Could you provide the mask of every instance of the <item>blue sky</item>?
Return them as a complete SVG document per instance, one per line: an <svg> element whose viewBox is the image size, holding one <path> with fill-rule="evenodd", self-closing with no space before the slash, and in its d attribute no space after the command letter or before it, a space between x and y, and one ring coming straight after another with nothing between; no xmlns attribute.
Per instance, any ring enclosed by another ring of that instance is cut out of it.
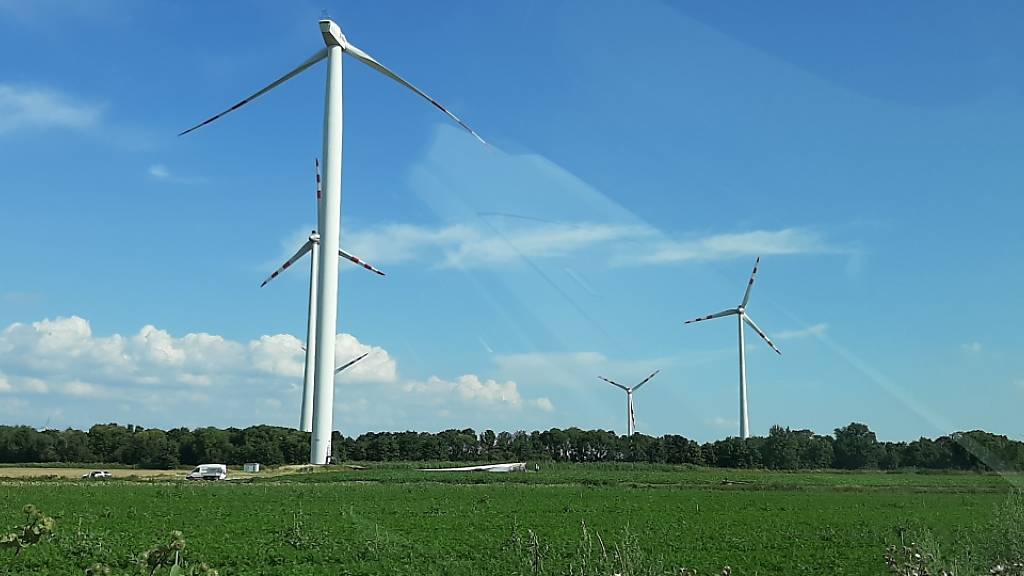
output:
<svg viewBox="0 0 1024 576"><path fill-rule="evenodd" d="M307 281L306 262L262 290L258 285L314 228L313 161L321 149L324 66L319 65L241 110L182 139L175 134L233 103L293 67L322 46L316 23L325 7L353 42L451 108L494 145L482 147L413 94L349 58L345 63L343 246L388 272L385 279L342 264L338 358L366 350L372 355L337 384L335 427L344 432L465 427L524 430L551 426L624 429L625 397L596 376L636 382L657 368L663 372L636 396L638 431L709 440L737 431L736 326L726 319L685 327L681 321L737 305L756 255L763 263L748 311L785 352L779 358L748 332L751 427L759 435L776 423L823 432L860 420L889 440L978 428L1024 438L1018 414L1024 395L1018 324L1024 321L1019 226L1024 93L1018 64L1024 57L1016 3L825 6L817 3L527 2L207 4L0 0L0 126L0 422L65 427L108 421L161 426L297 424Z"/></svg>

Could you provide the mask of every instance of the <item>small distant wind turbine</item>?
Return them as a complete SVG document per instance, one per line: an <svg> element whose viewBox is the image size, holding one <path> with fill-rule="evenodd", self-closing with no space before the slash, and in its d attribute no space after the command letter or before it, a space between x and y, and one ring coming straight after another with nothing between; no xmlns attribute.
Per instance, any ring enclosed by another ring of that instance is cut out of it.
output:
<svg viewBox="0 0 1024 576"><path fill-rule="evenodd" d="M745 359L744 322L748 325L780 356L782 353L746 312L746 307L749 301L758 268L759 260L758 256L747 286L742 301L738 307L726 310L700 318L686 321L686 324L704 321L732 315L736 315L738 319L740 392L740 437L749 439L748 401L747 396L747 385Z"/></svg>
<svg viewBox="0 0 1024 576"><path fill-rule="evenodd" d="M635 415L633 399L633 393L646 383L652 379L661 370L656 370L642 381L638 384L632 387L627 387L609 379L599 376L597 377L625 391L627 396L627 424L628 436L631 437L635 431Z"/></svg>
<svg viewBox="0 0 1024 576"><path fill-rule="evenodd" d="M279 86L322 60L327 59L327 70L323 138L323 157L325 161L323 206L317 226L323 242L331 251L340 244L341 229L343 114L342 65L343 55L347 54L390 78L423 98L479 140L485 142L471 128L438 102L348 41L338 25L332 20L325 18L319 21L319 29L325 46L295 68L261 89L227 109L180 133L183 135L209 124ZM338 261L322 250L319 255L316 337L316 364L315 373L317 382L332 382L335 365L334 341L337 327L338 283ZM333 386L317 386L315 389L310 457L310 464L327 464L333 427Z"/></svg>
<svg viewBox="0 0 1024 576"><path fill-rule="evenodd" d="M319 235L316 231L312 231L306 242L293 256L261 283L260 287L264 286L294 264L307 253L311 253L311 272L310 277L306 345L303 349L305 353L304 378L300 423L300 430L306 432L312 431L313 401L315 394L314 376L315 372L316 334L316 317L318 289ZM348 260L382 276L386 274L359 258L339 249L339 256ZM319 167L318 161L316 165L317 200L318 212L321 195Z"/></svg>

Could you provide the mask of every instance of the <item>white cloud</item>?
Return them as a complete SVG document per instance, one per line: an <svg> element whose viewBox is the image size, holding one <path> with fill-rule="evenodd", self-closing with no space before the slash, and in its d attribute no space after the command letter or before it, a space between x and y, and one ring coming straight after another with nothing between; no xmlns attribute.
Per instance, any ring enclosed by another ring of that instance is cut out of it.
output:
<svg viewBox="0 0 1024 576"><path fill-rule="evenodd" d="M410 187L443 224L438 227L395 224L362 231L367 242L359 247L371 261L372 250L381 249L381 257L398 261L412 260L434 262L439 266L473 266L503 264L521 257L543 259L586 256L613 265L663 266L693 260L717 260L758 255L849 253L848 249L837 248L813 229L793 225L771 230L755 225L752 229L703 232L663 231L649 224L626 207L562 167L539 154L506 152L498 149L484 149L451 127L441 126L424 158L410 172Z"/></svg>
<svg viewBox="0 0 1024 576"><path fill-rule="evenodd" d="M287 334L264 336L244 344L209 333L191 333L178 337L148 324L131 336L97 336L83 317L47 319L29 324L14 323L0 333L0 364L5 367L4 388L31 393L46 393L53 389L71 395L94 396L111 387L130 392L145 389L192 387L228 389L242 384L266 391L280 388L283 380L301 378L304 357L299 339ZM346 373L347 380L357 382L390 382L396 378L395 363L384 349L363 344L350 334L339 334L335 343L339 359L370 351L370 356Z"/></svg>
<svg viewBox="0 0 1024 576"><path fill-rule="evenodd" d="M171 173L164 164L153 164L148 169L148 174L152 177L159 180L165 180L171 177Z"/></svg>
<svg viewBox="0 0 1024 576"><path fill-rule="evenodd" d="M97 125L103 112L98 106L83 104L71 101L67 96L50 89L0 84L0 134L23 129L42 129L55 128L86 129Z"/></svg>
<svg viewBox="0 0 1024 576"><path fill-rule="evenodd" d="M972 353L979 353L983 350L983 346L980 342L976 341L972 341L961 345L961 348L965 351Z"/></svg>
<svg viewBox="0 0 1024 576"><path fill-rule="evenodd" d="M368 352L367 356L338 375L337 382L342 384L349 383L377 382L382 383L394 382L397 377L396 363L385 349L360 343L356 338L348 334L341 334L337 336L335 349L336 363L340 366Z"/></svg>
<svg viewBox="0 0 1024 576"><path fill-rule="evenodd" d="M194 184L206 182L206 178L200 177L192 177L182 176L172 172L164 163L151 164L147 169L147 173L149 177L155 180L166 182L172 182L178 184Z"/></svg>
<svg viewBox="0 0 1024 576"><path fill-rule="evenodd" d="M638 382L656 369L663 369L677 363L673 358L658 358L627 361L612 361L600 353L594 352L572 352L570 353L532 353L496 355L494 361L501 377L517 381L525 385L537 386L547 389L593 390L608 385L598 381L598 376L605 376L621 382Z"/></svg>
<svg viewBox="0 0 1024 576"><path fill-rule="evenodd" d="M584 222L547 222L530 219L518 219L499 227L470 224L456 224L438 227L393 223L351 232L346 237L346 242L353 252L378 265L397 264L411 261L431 263L438 268L462 268L505 264L522 259L556 259L589 255L606 260L610 265L664 265L686 261L717 260L756 255L781 255L835 252L819 234L805 229L760 230L738 233L718 234L686 240L673 240L651 227L643 225Z"/></svg>
<svg viewBox="0 0 1024 576"><path fill-rule="evenodd" d="M96 335L87 319L75 316L43 320L29 324L15 323L0 331L0 391L6 405L28 406L22 418L67 407L68 419L53 425L88 426L96 422L127 417L150 426L246 425L257 423L296 425L304 358L300 340L289 334L266 335L243 343L219 335L199 332L177 336L149 324L134 335ZM414 423L430 427L441 421L454 425L509 423L556 409L548 397L526 397L513 379L487 379L470 373L451 380L433 376L426 379L399 379L396 362L384 348L363 343L350 334L338 334L335 346L339 365L365 353L369 355L337 377L338 428L350 431L353 425L375 430L384 425L407 427Z"/></svg>
<svg viewBox="0 0 1024 576"><path fill-rule="evenodd" d="M705 423L710 426L717 429L735 429L739 426L738 420L718 416L706 420Z"/></svg>
<svg viewBox="0 0 1024 576"><path fill-rule="evenodd" d="M527 406L550 412L555 408L549 399L541 398L525 402L519 391L517 383L513 381L499 382L493 379L481 380L479 376L469 373L452 380L447 380L434 376L425 381L408 381L401 386L404 392L421 396L429 403L439 406L443 410L451 410L453 403L469 407L496 410L506 409L519 410Z"/></svg>
<svg viewBox="0 0 1024 576"><path fill-rule="evenodd" d="M534 223L527 227L519 227L497 235L494 230L471 225L459 224L436 228L407 224L390 224L351 233L346 237L354 252L367 260L383 264L422 260L431 249L440 251L441 257L427 257L426 261L434 261L438 267L462 267L506 263L524 256L534 258L546 258L563 257L600 244L624 238L640 236L648 233L647 229L628 226L586 223Z"/></svg>
<svg viewBox="0 0 1024 576"><path fill-rule="evenodd" d="M810 254L836 252L834 248L830 247L819 234L810 230L797 228L787 228L779 230L758 230L736 233L724 233L686 240L656 242L653 246L636 254L635 259L625 260L619 263L662 264L700 260L715 260L751 256Z"/></svg>
<svg viewBox="0 0 1024 576"><path fill-rule="evenodd" d="M50 387L48 383L38 378L29 377L20 379L19 385L19 389L32 393L39 394L45 394L49 392Z"/></svg>
<svg viewBox="0 0 1024 576"><path fill-rule="evenodd" d="M823 323L818 323L804 328L778 332L774 334L774 338L778 340L793 340L811 337L820 337L827 331L827 324Z"/></svg>
<svg viewBox="0 0 1024 576"><path fill-rule="evenodd" d="M553 403L546 397L540 397L532 402L541 410L545 412L551 412L555 410Z"/></svg>
<svg viewBox="0 0 1024 576"><path fill-rule="evenodd" d="M62 391L65 394L80 397L101 397L106 395L106 392L101 388L95 385L77 380L74 380L64 385Z"/></svg>

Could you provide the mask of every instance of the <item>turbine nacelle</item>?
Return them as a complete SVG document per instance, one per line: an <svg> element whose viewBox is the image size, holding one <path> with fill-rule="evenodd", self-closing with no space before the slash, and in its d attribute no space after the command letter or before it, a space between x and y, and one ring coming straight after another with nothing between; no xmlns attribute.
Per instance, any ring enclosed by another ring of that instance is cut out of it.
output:
<svg viewBox="0 0 1024 576"><path fill-rule="evenodd" d="M319 21L319 25L324 41L327 46L338 46L345 50L348 45L347 39L342 32L340 27L332 20L326 19Z"/></svg>

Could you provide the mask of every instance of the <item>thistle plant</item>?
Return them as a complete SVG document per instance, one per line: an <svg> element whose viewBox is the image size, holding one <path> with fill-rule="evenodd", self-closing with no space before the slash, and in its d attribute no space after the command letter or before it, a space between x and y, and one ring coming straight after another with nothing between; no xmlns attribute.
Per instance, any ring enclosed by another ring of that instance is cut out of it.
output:
<svg viewBox="0 0 1024 576"><path fill-rule="evenodd" d="M16 531L0 536L0 548L14 548L14 559L25 549L48 539L53 535L56 523L52 517L46 515L33 505L28 503L22 510L26 517L25 523Z"/></svg>
<svg viewBox="0 0 1024 576"><path fill-rule="evenodd" d="M218 571L203 563L188 565L182 555L187 544L181 531L171 531L168 543L160 544L141 554L137 559L138 566L144 570L148 576L154 576L163 568L167 569L166 576L218 576Z"/></svg>

